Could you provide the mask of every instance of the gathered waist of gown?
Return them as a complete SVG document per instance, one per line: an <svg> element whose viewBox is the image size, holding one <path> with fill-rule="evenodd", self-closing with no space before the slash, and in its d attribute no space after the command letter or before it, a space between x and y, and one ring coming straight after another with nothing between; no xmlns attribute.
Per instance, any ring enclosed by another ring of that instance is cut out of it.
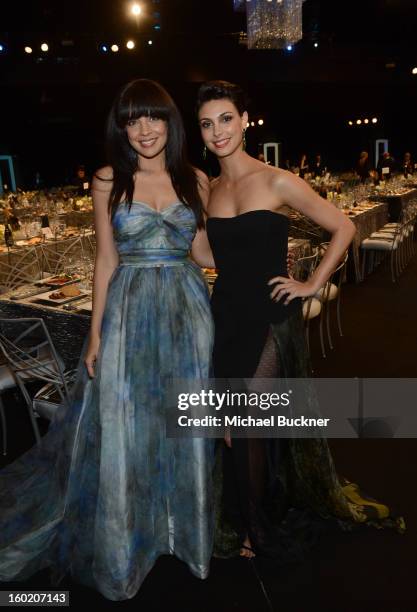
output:
<svg viewBox="0 0 417 612"><path fill-rule="evenodd" d="M126 265L140 267L154 267L177 266L185 265L186 263L190 262L188 251L180 249L141 249L124 254L120 252L119 259L119 265L124 266Z"/></svg>

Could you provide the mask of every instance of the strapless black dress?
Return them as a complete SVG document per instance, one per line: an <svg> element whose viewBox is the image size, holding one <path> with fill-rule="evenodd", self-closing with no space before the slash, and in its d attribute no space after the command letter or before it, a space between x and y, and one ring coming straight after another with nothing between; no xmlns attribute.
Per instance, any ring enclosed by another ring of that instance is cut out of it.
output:
<svg viewBox="0 0 417 612"><path fill-rule="evenodd" d="M215 552L218 556L228 556L236 553L243 538L247 533L256 552L277 558L284 562L302 558L315 539L324 518L336 518L340 521L363 523L369 520L394 525L387 506L371 503L360 494L356 485L338 479L326 439L257 439L233 438L231 450L223 445L217 502L217 520ZM296 298L287 306L282 302L275 303L270 299L271 287L266 283L276 275L287 276L287 259L289 220L286 216L267 210L255 210L230 218L210 217L207 222L207 232L218 272L212 295L212 309L215 325L213 365L215 378L311 378L311 369L305 338L301 302ZM316 398L313 393L306 407L314 411Z"/></svg>
<svg viewBox="0 0 417 612"><path fill-rule="evenodd" d="M267 374L258 370L262 354L271 333L271 323L279 323L291 318L300 319L301 313L300 300L296 299L286 306L283 301L275 302L270 299L272 288L267 283L273 276L287 276L287 260L289 220L286 216L265 210L256 210L230 218L210 218L206 226L218 273L212 296L212 310L215 320L214 370L216 377L233 378L254 376L258 371L258 375ZM268 374L278 376L277 367Z"/></svg>

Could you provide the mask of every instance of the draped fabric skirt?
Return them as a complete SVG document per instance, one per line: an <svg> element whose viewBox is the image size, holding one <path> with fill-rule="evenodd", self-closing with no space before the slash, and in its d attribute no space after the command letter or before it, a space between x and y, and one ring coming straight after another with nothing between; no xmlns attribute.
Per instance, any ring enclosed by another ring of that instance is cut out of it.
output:
<svg viewBox="0 0 417 612"><path fill-rule="evenodd" d="M238 554L243 539L248 535L252 546L257 553L272 557L283 563L301 560L316 541L323 528L333 523L347 529L357 524L374 524L379 527L390 526L403 530L403 520L391 518L389 508L364 495L356 485L338 477L327 442L323 437L306 439L264 439L232 438L231 449L221 442L218 447L216 466L216 521L215 554L223 558ZM311 369L306 343L301 308L295 307L281 321L269 323L256 316L256 310L226 309L216 300L213 308L215 323L214 372L217 378L312 378ZM306 397L306 413L319 411L314 388Z"/></svg>
<svg viewBox="0 0 417 612"><path fill-rule="evenodd" d="M198 267L184 257L165 262L162 251L158 261L128 256L115 271L110 282L95 378L89 381L81 358L76 383L68 406L62 406L41 443L0 472L0 581L22 580L46 567L51 567L55 583L69 571L75 580L94 587L112 601L134 597L159 555L173 554L187 563L194 574L201 578L207 577L213 542L212 476L213 443L203 439L171 439L166 437L165 422L169 381L173 378L208 378L212 349L213 328L207 288Z"/></svg>

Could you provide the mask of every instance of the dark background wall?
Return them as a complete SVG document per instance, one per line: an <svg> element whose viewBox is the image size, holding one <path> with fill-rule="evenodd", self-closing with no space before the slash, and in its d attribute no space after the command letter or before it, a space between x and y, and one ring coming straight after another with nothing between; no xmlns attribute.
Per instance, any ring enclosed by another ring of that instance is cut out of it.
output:
<svg viewBox="0 0 417 612"><path fill-rule="evenodd" d="M387 137L395 157L400 158L407 149L417 157L417 76L411 75L411 68L417 64L417 52L414 33L417 29L417 3L406 0L352 0L347 3L324 0L307 0L304 5L304 39L292 51L248 51L244 44L239 44L240 34L245 28L245 16L232 10L232 0L142 0L147 15L136 24L127 14L129 3L117 0L59 1L38 0L2 7L0 41L6 48L0 55L0 152L10 152L17 156L25 184L29 184L38 170L49 185L70 180L78 163L84 163L90 171L104 162L103 129L106 115L117 89L128 80L140 76L160 80L176 99L184 115L189 135L191 157L195 163L202 164L200 143L194 115L194 102L199 83L207 78L223 78L241 83L249 93L251 119L264 118L263 128L250 128L248 132L249 151L255 154L259 143L269 139L282 142L284 156L295 161L304 150L311 155L320 151L331 168L352 168L360 151L369 147L375 138ZM348 127L348 120L378 117L377 126ZM120 53L101 54L99 44L120 44ZM137 46L133 52L126 51L124 44L129 37L136 39ZM50 51L46 56L38 50L43 39L49 43ZM29 57L22 50L28 43L35 51Z"/></svg>

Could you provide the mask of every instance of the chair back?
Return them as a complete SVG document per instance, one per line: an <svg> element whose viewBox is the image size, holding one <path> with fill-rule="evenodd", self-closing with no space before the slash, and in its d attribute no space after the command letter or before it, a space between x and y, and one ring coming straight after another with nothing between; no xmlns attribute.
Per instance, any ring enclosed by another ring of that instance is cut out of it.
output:
<svg viewBox="0 0 417 612"><path fill-rule="evenodd" d="M307 280L313 273L316 267L318 259L318 248L314 249L314 250L312 255L305 256L300 258L295 261L292 274L295 279L303 282Z"/></svg>
<svg viewBox="0 0 417 612"><path fill-rule="evenodd" d="M47 244L40 245L39 250L40 267L44 274L56 275L64 272L70 268L78 269L84 258L84 243L81 236L76 237Z"/></svg>
<svg viewBox="0 0 417 612"><path fill-rule="evenodd" d="M57 353L49 333L43 320L36 318L30 318L10 319L0 318L0 348L23 393L26 394L25 383L37 380L54 385L60 394L63 402L68 396L68 384L61 361Z"/></svg>
<svg viewBox="0 0 417 612"><path fill-rule="evenodd" d="M24 248L20 251L12 251L0 254L0 293L6 292L17 288L28 283L32 283L41 278L40 269L36 247Z"/></svg>
<svg viewBox="0 0 417 612"><path fill-rule="evenodd" d="M341 261L333 271L328 279L325 284L323 289L321 298L323 301L327 301L330 295L332 284L336 286L339 293L342 282L345 280L345 272L349 254L348 250L346 250ZM318 246L319 259L321 259L325 254L329 246L330 242L323 242Z"/></svg>
<svg viewBox="0 0 417 612"><path fill-rule="evenodd" d="M292 276L297 280L303 282L307 281L313 273L317 265L318 257L318 248L315 248L312 255L305 256L297 259L293 267ZM303 299L304 304L303 307L304 316L305 320L309 320L313 302L313 296Z"/></svg>

